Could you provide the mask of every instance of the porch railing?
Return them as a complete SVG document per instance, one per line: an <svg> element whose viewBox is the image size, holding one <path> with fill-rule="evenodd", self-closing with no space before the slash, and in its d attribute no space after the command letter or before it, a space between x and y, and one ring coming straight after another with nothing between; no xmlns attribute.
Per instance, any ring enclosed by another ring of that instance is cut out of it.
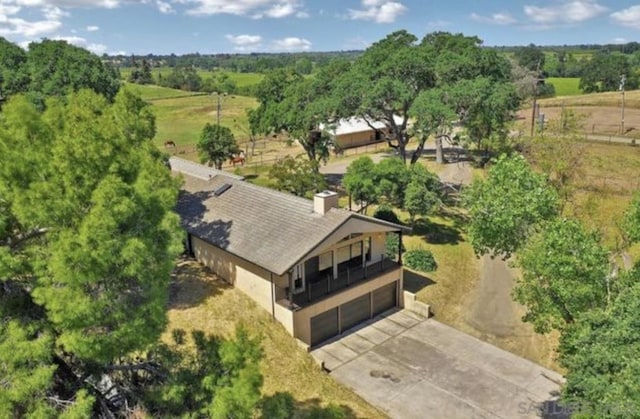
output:
<svg viewBox="0 0 640 419"><path fill-rule="evenodd" d="M382 273L387 272L393 269L397 269L400 265L393 260L383 256L378 262L366 266L346 266L338 270L338 274L335 278L332 273L326 273L312 279L308 278L305 291L303 293L293 294L292 301L286 300L280 303L286 305L293 309L300 308L318 301L335 294L342 290L351 286L357 284L376 278ZM286 295L290 295L287 291Z"/></svg>

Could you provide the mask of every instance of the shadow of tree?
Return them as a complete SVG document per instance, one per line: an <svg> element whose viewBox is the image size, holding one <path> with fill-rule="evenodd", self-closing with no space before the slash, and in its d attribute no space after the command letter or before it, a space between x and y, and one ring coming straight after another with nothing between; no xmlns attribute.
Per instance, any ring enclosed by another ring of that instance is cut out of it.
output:
<svg viewBox="0 0 640 419"><path fill-rule="evenodd" d="M414 234L420 235L424 236L425 240L430 243L437 244L457 244L460 242L464 241L459 229L445 224L438 223L423 219L418 219L415 223L413 227Z"/></svg>
<svg viewBox="0 0 640 419"><path fill-rule="evenodd" d="M208 221L205 217L208 211L205 201L211 199L211 191L202 191L193 193L182 191L179 195L176 210L180 216L182 226L188 231L193 232L197 232L197 236L220 248L224 249L228 247L229 243L229 237L233 222L232 221L212 220Z"/></svg>
<svg viewBox="0 0 640 419"><path fill-rule="evenodd" d="M415 294L428 286L436 284L436 282L430 278L422 274L421 274L405 269L403 271L403 279L404 289L410 292Z"/></svg>
<svg viewBox="0 0 640 419"><path fill-rule="evenodd" d="M182 310L197 306L210 297L214 296L231 287L231 285L214 275L209 273L207 269L194 260L190 259L182 259L178 263L171 276L171 282L169 286L169 295L168 308Z"/></svg>
<svg viewBox="0 0 640 419"><path fill-rule="evenodd" d="M295 400L293 396L287 392L278 392L272 395L264 397L262 401L261 410L261 417L267 419L288 419L293 418L318 419L355 419L357 416L349 406L343 405L330 404L326 406L321 406L321 400L316 398L300 401Z"/></svg>

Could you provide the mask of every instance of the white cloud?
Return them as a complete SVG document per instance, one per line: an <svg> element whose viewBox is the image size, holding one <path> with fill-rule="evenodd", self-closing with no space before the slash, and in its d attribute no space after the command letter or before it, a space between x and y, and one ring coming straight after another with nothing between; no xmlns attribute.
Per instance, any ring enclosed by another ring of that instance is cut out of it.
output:
<svg viewBox="0 0 640 419"><path fill-rule="evenodd" d="M175 12L175 11L170 3L161 0L157 0L156 3L157 6L159 11L164 14L170 14Z"/></svg>
<svg viewBox="0 0 640 419"><path fill-rule="evenodd" d="M90 25L86 27L86 31L89 32L94 32L99 30L100 28L98 26L94 25Z"/></svg>
<svg viewBox="0 0 640 419"><path fill-rule="evenodd" d="M172 0L176 3L185 4L195 6L187 10L187 14L194 15L204 15L227 14L242 16L250 16L256 19L265 17L278 18L289 16L294 16L303 17L308 14L301 10L302 5L299 0L193 0Z"/></svg>
<svg viewBox="0 0 640 419"><path fill-rule="evenodd" d="M640 29L640 5L636 5L613 13L610 16L615 22L623 26Z"/></svg>
<svg viewBox="0 0 640 419"><path fill-rule="evenodd" d="M52 39L58 40L62 40L68 42L68 43L88 50L92 52L97 55L101 55L107 52L107 48L104 44L90 43L84 38L76 36L70 36L66 37L62 36L57 36Z"/></svg>
<svg viewBox="0 0 640 419"><path fill-rule="evenodd" d="M27 37L35 37L48 34L54 32L62 26L61 22L57 21L44 20L40 21L32 21L30 22L20 18L11 18L4 16L4 18L0 18L0 36L6 36L17 35Z"/></svg>
<svg viewBox="0 0 640 419"><path fill-rule="evenodd" d="M533 22L544 25L569 23L570 24L577 23L592 19L604 13L609 9L593 0L574 0L572 1L566 1L554 6L544 7L540 7L529 5L524 5L524 12Z"/></svg>
<svg viewBox="0 0 640 419"><path fill-rule="evenodd" d="M614 38L612 41L613 44L625 44L629 42L627 39L620 37L616 37L618 38Z"/></svg>
<svg viewBox="0 0 640 419"><path fill-rule="evenodd" d="M479 22L497 25L508 25L513 24L518 21L508 13L495 13L489 16L485 16L474 13L473 12L470 16L472 20L478 21Z"/></svg>
<svg viewBox="0 0 640 419"><path fill-rule="evenodd" d="M293 51L306 51L311 49L312 43L304 38L292 37L289 37L273 41L273 49L279 51L284 51L288 52Z"/></svg>
<svg viewBox="0 0 640 419"><path fill-rule="evenodd" d="M251 35L247 34L235 35L228 34L224 37L233 44L235 49L239 51L253 51L260 47L262 41L262 37L258 35Z"/></svg>
<svg viewBox="0 0 640 419"><path fill-rule="evenodd" d="M403 4L395 1L377 0L361 0L362 8L364 8L359 10L349 9L348 13L349 18L353 20L368 20L380 23L391 23L395 21L397 17L409 10Z"/></svg>

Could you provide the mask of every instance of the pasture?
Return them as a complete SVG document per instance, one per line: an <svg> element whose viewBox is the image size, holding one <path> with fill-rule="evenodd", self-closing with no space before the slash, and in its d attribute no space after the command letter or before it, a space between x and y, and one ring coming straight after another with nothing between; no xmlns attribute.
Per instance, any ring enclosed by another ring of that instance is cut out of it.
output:
<svg viewBox="0 0 640 419"><path fill-rule="evenodd" d="M545 84L551 84L555 87L556 96L560 97L563 96L570 96L581 95L582 92L579 87L580 78L556 78L550 77L545 79Z"/></svg>
<svg viewBox="0 0 640 419"><path fill-rule="evenodd" d="M258 84L264 76L263 74L255 73L240 73L224 71L228 76L230 80L234 81L238 88ZM172 73L173 68L166 66L158 67L152 68L151 73L155 80L157 81L160 76L165 77ZM201 69L197 69L197 74L204 80L211 78L216 74L216 71L212 71ZM133 69L129 67L119 69L121 77L121 79L127 81Z"/></svg>

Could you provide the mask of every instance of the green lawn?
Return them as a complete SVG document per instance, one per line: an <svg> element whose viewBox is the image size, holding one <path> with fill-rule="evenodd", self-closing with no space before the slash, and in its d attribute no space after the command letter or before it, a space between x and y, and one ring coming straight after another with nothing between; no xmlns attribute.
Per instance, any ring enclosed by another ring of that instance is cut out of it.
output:
<svg viewBox="0 0 640 419"><path fill-rule="evenodd" d="M573 96L582 94L582 93L578 86L579 86L580 78L556 78L550 77L545 80L545 83L549 84L553 84L555 88L556 96Z"/></svg>

